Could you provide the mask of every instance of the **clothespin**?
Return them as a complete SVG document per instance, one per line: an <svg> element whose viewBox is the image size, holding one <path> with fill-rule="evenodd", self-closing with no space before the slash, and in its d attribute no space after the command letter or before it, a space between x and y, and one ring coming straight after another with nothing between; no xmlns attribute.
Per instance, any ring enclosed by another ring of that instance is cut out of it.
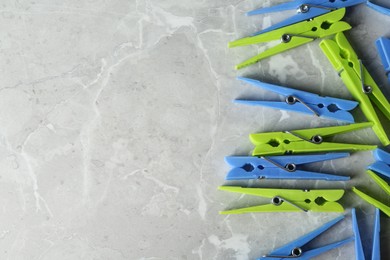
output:
<svg viewBox="0 0 390 260"><path fill-rule="evenodd" d="M386 205L383 203L375 199L364 193L355 187L353 187L352 190L354 192L360 197L367 202L371 204L382 211L383 212L388 216L390 217L390 206ZM389 196L390 194L390 187L388 183L373 172L371 170L367 170L367 173Z"/></svg>
<svg viewBox="0 0 390 260"><path fill-rule="evenodd" d="M380 255L380 211L377 207L375 210L375 219L373 237L372 259L373 260L380 260L381 256Z"/></svg>
<svg viewBox="0 0 390 260"><path fill-rule="evenodd" d="M296 15L288 18L283 21L273 25L257 33L255 35L270 31L303 21L328 13L337 9L343 8L355 5L366 2L366 0L337 0L333 1L325 0L296 0L290 2L284 3L270 7L254 10L247 13L248 16L270 13L275 12L280 12L288 10L295 10L297 11Z"/></svg>
<svg viewBox="0 0 390 260"><path fill-rule="evenodd" d="M318 95L303 91L283 87L266 83L256 80L242 77L238 77L238 79L256 86L279 94L285 96L285 102L275 101L266 101L244 100L235 100L235 103L257 106L263 106L280 109L304 113L321 117L354 123L354 118L348 111L354 109L358 104L357 102L335 98L327 97L322 97Z"/></svg>
<svg viewBox="0 0 390 260"><path fill-rule="evenodd" d="M367 3L366 1L367 6L368 6L374 10L383 14L388 15L390 16L390 9L373 3L371 1L367 0Z"/></svg>
<svg viewBox="0 0 390 260"><path fill-rule="evenodd" d="M371 259L374 260L380 260L380 211L376 207L375 212L374 228L373 237L372 252ZM355 250L356 260L365 260L365 256L364 253L361 239L358 224L357 222L356 211L354 207L352 210L352 215L353 229L355 241Z"/></svg>
<svg viewBox="0 0 390 260"><path fill-rule="evenodd" d="M367 122L363 123L353 124L348 125L328 127L280 132L258 133L249 135L251 142L256 146L252 154L254 156L279 155L301 153L330 152L337 151L349 151L368 150L372 150L377 147L374 145L351 144L327 142L323 140L324 138L372 126L372 122Z"/></svg>
<svg viewBox="0 0 390 260"><path fill-rule="evenodd" d="M355 207L354 209L353 207L351 214L352 212L352 223L354 235L355 247L355 252L356 260L365 260L365 258L360 234L357 220Z"/></svg>
<svg viewBox="0 0 390 260"><path fill-rule="evenodd" d="M263 59L288 50L310 42L318 38L322 38L339 32L351 29L351 27L348 23L341 21L345 14L345 7L332 12L307 20L269 32L254 36L240 39L229 43L228 47L235 47L268 42L280 39L281 43L268 49L261 53L236 66L236 70L253 64Z"/></svg>
<svg viewBox="0 0 390 260"><path fill-rule="evenodd" d="M300 171L299 166L311 163L342 158L349 156L349 153L326 153L328 154L305 155L276 156L268 157L233 156L225 157L226 162L233 167L228 173L225 180L257 179L302 179L317 180L340 181L345 181L351 178L347 176L340 176L301 170Z"/></svg>
<svg viewBox="0 0 390 260"><path fill-rule="evenodd" d="M305 250L302 248L307 248L306 244L313 240L328 230L343 219L344 219L344 216L340 216L327 223L315 230L287 244L273 251L267 255L260 258L257 260L261 260L296 259L311 259L321 254L339 247L354 240L354 237L352 237L321 247L309 250Z"/></svg>
<svg viewBox="0 0 390 260"><path fill-rule="evenodd" d="M375 151L374 149L374 156L377 161L367 167L367 169L371 170L375 172L390 178L390 154L380 149L376 149Z"/></svg>
<svg viewBox="0 0 390 260"><path fill-rule="evenodd" d="M384 37L381 37L377 39L375 43L376 43L377 50L380 57L383 65L385 69L386 75L390 82L390 39L388 39Z"/></svg>
<svg viewBox="0 0 390 260"><path fill-rule="evenodd" d="M341 204L336 202L343 196L344 190L340 189L336 190L304 190L282 189L254 188L247 188L228 186L220 186L218 190L222 190L263 197L271 199L271 204L256 206L245 208L222 211L219 214L237 214L259 212L297 212L301 211L305 212L309 211L320 212L343 212L344 210Z"/></svg>
<svg viewBox="0 0 390 260"><path fill-rule="evenodd" d="M336 70L354 98L358 101L363 112L369 121L374 122L373 130L376 134L382 143L382 144L386 146L390 144L390 141L374 109L374 104L378 107L387 118L390 119L390 104L358 57L346 38L342 32L335 35L334 40L328 39L321 41L320 46L323 51L333 66Z"/></svg>

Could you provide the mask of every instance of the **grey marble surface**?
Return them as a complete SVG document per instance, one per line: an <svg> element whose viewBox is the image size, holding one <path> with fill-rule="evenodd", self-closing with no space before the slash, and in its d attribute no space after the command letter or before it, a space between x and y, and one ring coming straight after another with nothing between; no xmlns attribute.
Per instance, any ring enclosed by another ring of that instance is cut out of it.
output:
<svg viewBox="0 0 390 260"><path fill-rule="evenodd" d="M290 14L275 14L247 18L244 13L257 7L272 5L286 1L215 1L85 0L51 1L5 0L0 3L0 65L2 81L0 97L0 259L255 259L336 217L336 213L251 214L236 216L218 216L218 210L260 203L249 196L242 197L217 190L217 186L224 184L288 188L348 188L357 185L389 204L389 197L364 175L364 167L374 160L370 152L354 153L350 158L314 165L312 169L352 176L349 183L278 181L223 182L228 168L222 159L228 155L248 155L253 148L248 139L249 133L335 125L337 122L263 108L254 108L235 105L230 101L242 95L271 99L275 96L236 81L235 76L241 75L335 97L350 98L349 94L318 46L318 41L273 57L239 72L234 71L234 65L260 51L261 46L227 49L227 42L245 36L285 17ZM355 28L346 34L385 93L390 93L373 41L380 35L389 36L390 19L361 5L350 9L346 18ZM349 192L341 201L346 208L346 219L319 240L321 244L352 236L350 212L351 207L357 207L367 256L370 250L373 208ZM380 144L371 130L363 130L334 140ZM353 242L316 259L354 259ZM389 256L390 221L382 215L382 257ZM364 120L360 112L356 112L357 119Z"/></svg>

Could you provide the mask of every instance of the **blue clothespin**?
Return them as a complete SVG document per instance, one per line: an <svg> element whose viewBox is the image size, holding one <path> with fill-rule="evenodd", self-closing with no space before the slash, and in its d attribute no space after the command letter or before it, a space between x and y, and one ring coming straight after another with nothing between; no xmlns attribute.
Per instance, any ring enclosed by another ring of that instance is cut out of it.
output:
<svg viewBox="0 0 390 260"><path fill-rule="evenodd" d="M390 154L380 149L376 149L375 151L374 149L374 156L377 161L367 167L367 169L368 169L387 177L390 178Z"/></svg>
<svg viewBox="0 0 390 260"><path fill-rule="evenodd" d="M373 235L372 255L371 258L373 260L380 260L380 211L377 207L375 210L374 230ZM355 240L355 250L356 260L365 260L365 258L362 244L358 225L357 220L355 207L352 210L352 215L353 229Z"/></svg>
<svg viewBox="0 0 390 260"><path fill-rule="evenodd" d="M375 219L373 237L372 259L373 260L380 260L381 256L380 258L380 211L377 207L375 210Z"/></svg>
<svg viewBox="0 0 390 260"><path fill-rule="evenodd" d="M269 260L288 259L292 258L297 259L310 259L323 253L341 246L354 240L354 237L351 237L344 240L327 245L323 247L318 248L306 251L301 248L318 236L326 231L344 218L344 216L340 216L306 235L305 235L298 239L289 243L282 247L273 251L267 255L258 259L261 260Z"/></svg>
<svg viewBox="0 0 390 260"><path fill-rule="evenodd" d="M352 222L355 241L355 252L356 260L365 260L365 258L360 234L357 221L356 212L355 208L353 208L352 211Z"/></svg>
<svg viewBox="0 0 390 260"><path fill-rule="evenodd" d="M340 8L348 7L366 2L366 0L332 0L334 1L326 0L297 0L270 7L254 10L247 13L248 16L276 12L278 12L297 9L297 14L283 21L273 25L259 32L255 33L256 35L274 30L286 26L316 17Z"/></svg>
<svg viewBox="0 0 390 260"><path fill-rule="evenodd" d="M367 1L366 3L367 5L368 6L374 10L383 14L388 15L390 16L390 8L387 8L373 3L368 0Z"/></svg>
<svg viewBox="0 0 390 260"><path fill-rule="evenodd" d="M307 92L266 83L253 79L242 77L238 77L238 79L253 85L279 94L285 96L285 102L275 101L236 100L235 103L257 106L263 106L308 114L315 115L319 117L329 118L352 123L354 122L354 118L348 111L354 109L358 104L358 102L328 97L322 97L318 95Z"/></svg>
<svg viewBox="0 0 390 260"><path fill-rule="evenodd" d="M381 37L377 39L376 44L377 50L380 57L383 65L385 69L385 71L389 81L390 81L390 39L388 39L384 37Z"/></svg>
<svg viewBox="0 0 390 260"><path fill-rule="evenodd" d="M233 167L228 173L225 180L257 179L302 179L317 180L340 181L346 181L351 178L347 176L340 176L328 174L324 174L315 172L299 170L298 166L305 164L347 157L350 153L326 153L328 154L305 155L272 156L268 157L237 156L224 157L226 162Z"/></svg>

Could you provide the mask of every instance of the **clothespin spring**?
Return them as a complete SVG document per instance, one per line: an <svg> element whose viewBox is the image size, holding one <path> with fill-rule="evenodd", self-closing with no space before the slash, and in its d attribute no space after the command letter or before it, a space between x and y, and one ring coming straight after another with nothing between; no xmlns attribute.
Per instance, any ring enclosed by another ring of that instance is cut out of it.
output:
<svg viewBox="0 0 390 260"><path fill-rule="evenodd" d="M297 247L291 250L291 255L289 256L282 256L270 255L266 255L262 257L273 258L282 258L280 259L289 258L296 258L301 256L303 252L303 250L299 247Z"/></svg>
<svg viewBox="0 0 390 260"><path fill-rule="evenodd" d="M296 103L297 101L304 105L304 106L312 112L313 112L315 116L319 117L320 115L307 104L297 97L292 95L285 98L287 99L285 100L287 104L292 105Z"/></svg>
<svg viewBox="0 0 390 260"><path fill-rule="evenodd" d="M309 11L311 7L323 9L332 11L337 9L335 8L327 7L318 5L310 4L301 4L303 5L299 6L298 11L300 13L305 13L309 12Z"/></svg>
<svg viewBox="0 0 390 260"><path fill-rule="evenodd" d="M284 166L281 165L266 157L262 157L264 156L260 157L260 158L265 160L271 163L277 167L284 170L289 172L293 172L296 171L296 165L292 163L289 163Z"/></svg>
<svg viewBox="0 0 390 260"><path fill-rule="evenodd" d="M364 75L362 60L360 59L359 58L360 71L361 77L361 81L363 93L368 94L372 93L373 90L371 86L367 85L365 85L364 80L365 82Z"/></svg>
<svg viewBox="0 0 390 260"><path fill-rule="evenodd" d="M284 43L289 43L291 41L292 37L306 38L310 39L314 39L314 40L318 38L319 37L307 36L296 34L283 34L281 38L281 42ZM317 30L317 29L315 26L313 29Z"/></svg>
<svg viewBox="0 0 390 260"><path fill-rule="evenodd" d="M271 203L276 206L280 206L283 202L285 202L305 212L307 212L309 211L305 209L279 196L276 196L271 199Z"/></svg>
<svg viewBox="0 0 390 260"><path fill-rule="evenodd" d="M323 137L319 135L316 135L314 136L310 139L308 139L295 133L288 131L284 131L284 133L290 134L298 138L311 143L316 144L321 144L323 141Z"/></svg>

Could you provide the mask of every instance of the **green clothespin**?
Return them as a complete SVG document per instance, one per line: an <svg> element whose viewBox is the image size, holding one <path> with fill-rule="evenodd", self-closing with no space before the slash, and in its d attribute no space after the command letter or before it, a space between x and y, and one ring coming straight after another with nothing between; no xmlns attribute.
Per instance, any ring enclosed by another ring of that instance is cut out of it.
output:
<svg viewBox="0 0 390 260"><path fill-rule="evenodd" d="M271 203L252 207L222 211L219 214L237 214L259 212L298 212L302 211L305 212L309 211L322 212L344 212L342 205L336 202L343 196L344 190L340 189L336 190L307 190L281 189L247 188L228 186L220 186L219 190L259 196L271 199Z"/></svg>
<svg viewBox="0 0 390 260"><path fill-rule="evenodd" d="M382 144L386 146L390 144L390 141L374 109L372 102L379 108L386 117L390 120L390 104L367 70L359 59L357 55L343 33L339 33L335 35L334 40L328 39L321 41L320 46L323 51L353 96L360 104L361 109L369 121L374 122L373 130L376 134L382 143Z"/></svg>
<svg viewBox="0 0 390 260"><path fill-rule="evenodd" d="M256 146L253 152L253 156L277 155L301 153L320 152L343 151L372 150L378 146L373 145L351 144L325 142L323 138L372 126L372 122L366 122L364 123L352 124L348 125L300 130L277 132L251 134L250 137L251 142Z"/></svg>
<svg viewBox="0 0 390 260"><path fill-rule="evenodd" d="M342 8L311 19L284 27L275 30L250 37L243 38L229 43L228 46L229 48L233 47L250 45L253 44L264 43L275 40L280 40L281 43L268 49L260 54L251 58L236 66L236 69L240 69L253 64L263 59L310 42L318 38L322 38L339 32L351 29L351 27L348 23L341 21L345 14L345 8Z"/></svg>
<svg viewBox="0 0 390 260"><path fill-rule="evenodd" d="M379 201L364 193L355 187L353 187L352 190L354 192L360 197L367 202L371 204L382 211L383 212L388 216L390 217L390 206L386 205L383 203ZM381 178L371 170L367 170L367 173L390 197L390 187L386 181Z"/></svg>

